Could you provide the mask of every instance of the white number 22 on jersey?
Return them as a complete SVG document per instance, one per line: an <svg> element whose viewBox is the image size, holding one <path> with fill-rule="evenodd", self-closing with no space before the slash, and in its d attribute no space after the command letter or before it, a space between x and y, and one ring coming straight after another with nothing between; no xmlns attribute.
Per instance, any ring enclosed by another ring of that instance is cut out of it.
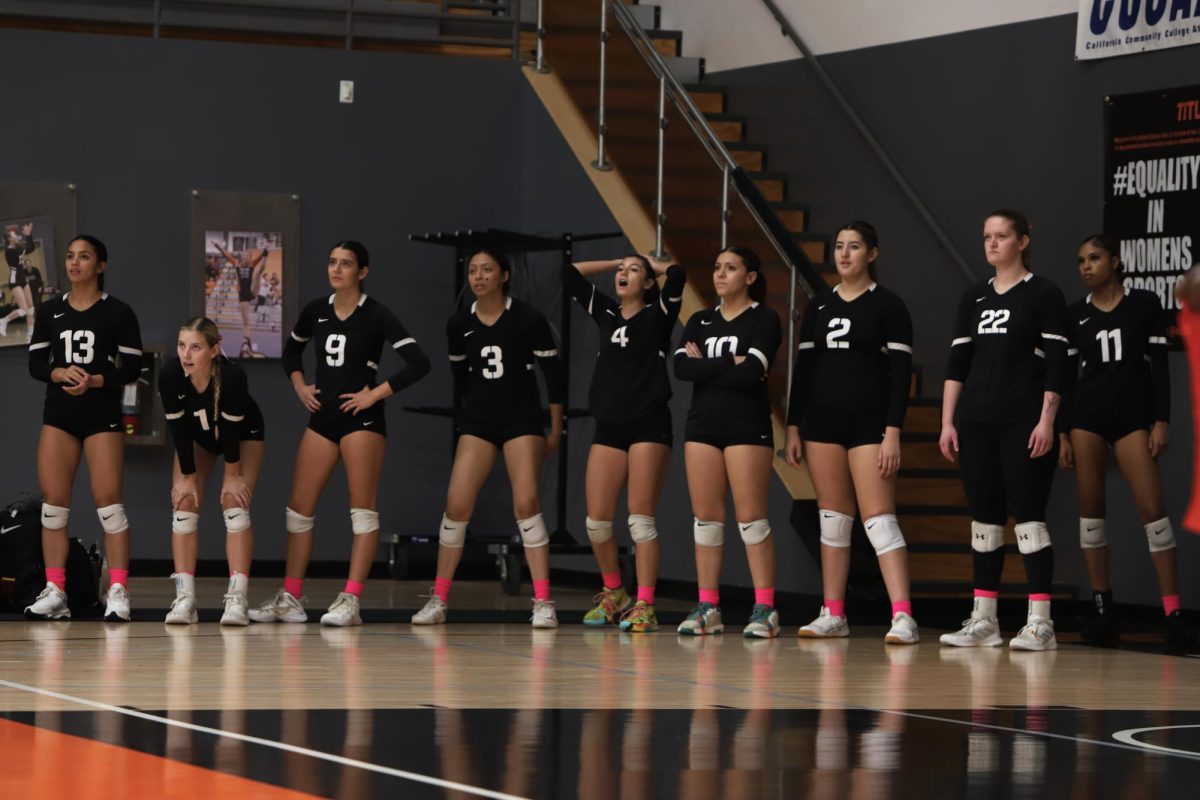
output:
<svg viewBox="0 0 1200 800"><path fill-rule="evenodd" d="M978 328L978 334L1003 334L1007 332L1007 328L1002 326L1006 324L1010 317L1010 310L1006 309L992 310L994 309L987 309L982 312Z"/></svg>
<svg viewBox="0 0 1200 800"><path fill-rule="evenodd" d="M482 348L480 354L483 358L487 359L487 363L482 372L483 377L490 379L499 379L504 373L504 366L502 360L502 349L498 346L490 345Z"/></svg>
<svg viewBox="0 0 1200 800"><path fill-rule="evenodd" d="M617 344L622 348L627 348L629 340L627 333L627 326L622 326L614 331L610 339L612 343Z"/></svg>
<svg viewBox="0 0 1200 800"><path fill-rule="evenodd" d="M707 352L709 358L718 358L724 355L736 355L736 351L738 346L738 336L725 336L723 337L713 337L706 340Z"/></svg>
<svg viewBox="0 0 1200 800"><path fill-rule="evenodd" d="M343 365L345 361L345 350L347 338L344 334L331 334L326 338L325 345L325 349L327 354L326 359L328 366L334 367L338 367Z"/></svg>
<svg viewBox="0 0 1200 800"><path fill-rule="evenodd" d="M851 327L851 320L847 318L832 318L829 323L830 330L827 335L826 340L827 349L849 349L850 345L849 341L838 341L849 334Z"/></svg>
<svg viewBox="0 0 1200 800"><path fill-rule="evenodd" d="M90 364L94 358L95 334L89 330L66 330L58 335L64 342L64 354L66 363L83 364Z"/></svg>
<svg viewBox="0 0 1200 800"><path fill-rule="evenodd" d="M1118 361L1122 361L1122 349L1121 328L1110 330L1102 330L1097 333L1095 338L1100 341L1102 362ZM1110 352L1110 340L1112 344Z"/></svg>

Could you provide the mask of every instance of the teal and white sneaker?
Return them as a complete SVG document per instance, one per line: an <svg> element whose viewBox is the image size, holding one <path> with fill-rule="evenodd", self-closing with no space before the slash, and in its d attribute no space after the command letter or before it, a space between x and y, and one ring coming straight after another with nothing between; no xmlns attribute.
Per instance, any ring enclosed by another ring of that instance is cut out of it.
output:
<svg viewBox="0 0 1200 800"><path fill-rule="evenodd" d="M723 626L720 608L710 603L701 602L694 607L684 621L678 626L677 633L685 635L696 635L717 634L723 632Z"/></svg>
<svg viewBox="0 0 1200 800"><path fill-rule="evenodd" d="M763 604L756 604L752 610L749 621L743 631L743 635L748 638L773 638L779 635L779 616L777 611L774 607Z"/></svg>

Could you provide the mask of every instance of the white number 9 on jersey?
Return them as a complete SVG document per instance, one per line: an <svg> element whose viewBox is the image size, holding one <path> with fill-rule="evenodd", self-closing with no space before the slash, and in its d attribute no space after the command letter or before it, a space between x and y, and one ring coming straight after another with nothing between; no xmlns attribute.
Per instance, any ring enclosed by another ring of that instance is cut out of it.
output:
<svg viewBox="0 0 1200 800"><path fill-rule="evenodd" d="M326 358L327 365L333 367L338 367L343 365L345 361L345 352L347 337L343 334L332 334L327 337L325 342Z"/></svg>

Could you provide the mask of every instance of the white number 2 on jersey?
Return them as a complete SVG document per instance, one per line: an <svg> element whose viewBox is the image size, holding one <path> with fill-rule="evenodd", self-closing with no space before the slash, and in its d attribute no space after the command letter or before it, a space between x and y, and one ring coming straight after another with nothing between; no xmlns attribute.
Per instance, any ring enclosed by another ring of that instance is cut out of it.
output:
<svg viewBox="0 0 1200 800"><path fill-rule="evenodd" d="M851 327L851 320L847 318L832 318L829 323L830 330L826 338L826 343L827 349L849 349L850 345L849 341L837 341L849 335Z"/></svg>
<svg viewBox="0 0 1200 800"><path fill-rule="evenodd" d="M1102 330L1097 333L1095 338L1100 341L1102 362L1118 361L1122 361L1122 348L1121 331L1119 328L1111 330ZM1110 341L1112 342L1111 351L1110 350Z"/></svg>
<svg viewBox="0 0 1200 800"><path fill-rule="evenodd" d="M1010 310L1006 309L992 310L994 309L987 309L982 312L978 328L978 334L1003 334L1007 332L1007 328L1002 326L1006 324L1010 317Z"/></svg>
<svg viewBox="0 0 1200 800"><path fill-rule="evenodd" d="M483 358L487 359L487 363L482 372L483 377L490 379L499 379L504 373L504 366L502 360L502 349L498 346L490 345L482 348L480 353Z"/></svg>
<svg viewBox="0 0 1200 800"><path fill-rule="evenodd" d="M614 331L610 339L612 343L617 344L622 348L627 348L629 340L627 333L627 326L622 326Z"/></svg>
<svg viewBox="0 0 1200 800"><path fill-rule="evenodd" d="M332 334L327 337L325 342L326 358L327 365L333 367L338 367L343 365L345 361L345 350L347 338L344 334Z"/></svg>
<svg viewBox="0 0 1200 800"><path fill-rule="evenodd" d="M66 363L83 364L91 364L94 358L95 334L89 330L66 330L58 335L64 342L64 353Z"/></svg>
<svg viewBox="0 0 1200 800"><path fill-rule="evenodd" d="M706 340L707 352L709 358L718 358L724 355L736 355L736 351L738 346L738 336L725 336L723 337L713 337Z"/></svg>

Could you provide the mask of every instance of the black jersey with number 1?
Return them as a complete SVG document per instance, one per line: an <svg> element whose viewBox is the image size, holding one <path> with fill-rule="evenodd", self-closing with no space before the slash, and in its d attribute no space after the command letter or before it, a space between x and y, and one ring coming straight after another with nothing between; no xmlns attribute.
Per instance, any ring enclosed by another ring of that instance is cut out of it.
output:
<svg viewBox="0 0 1200 800"><path fill-rule="evenodd" d="M260 409L249 393L247 376L240 366L223 355L219 355L220 394L218 399L216 371L203 392L198 392L177 358L165 365L160 372L158 386L165 416L170 426L182 473L188 475L195 472L193 442L214 454L223 454L227 464L240 461L240 443L244 440L261 436L263 423Z"/></svg>
<svg viewBox="0 0 1200 800"><path fill-rule="evenodd" d="M672 395L666 365L672 333L679 314L687 272L677 264L666 269L666 277L657 301L628 318L623 317L620 303L600 291L575 268L568 268L565 273L567 289L598 325L600 336L600 347L589 393L590 411L598 422L620 424L642 419L649 413L666 404Z"/></svg>
<svg viewBox="0 0 1200 800"><path fill-rule="evenodd" d="M420 379L430 370L430 360L391 311L377 301L363 294L353 312L343 321L335 312L334 295L310 302L303 310L284 349L283 364L287 375L303 371L302 353L306 344L313 340L316 353L315 384L319 392L317 398L325 411L337 411L343 401L339 396L375 387L384 343L389 342L393 350L404 359L405 365L387 380L393 391L398 392Z"/></svg>

